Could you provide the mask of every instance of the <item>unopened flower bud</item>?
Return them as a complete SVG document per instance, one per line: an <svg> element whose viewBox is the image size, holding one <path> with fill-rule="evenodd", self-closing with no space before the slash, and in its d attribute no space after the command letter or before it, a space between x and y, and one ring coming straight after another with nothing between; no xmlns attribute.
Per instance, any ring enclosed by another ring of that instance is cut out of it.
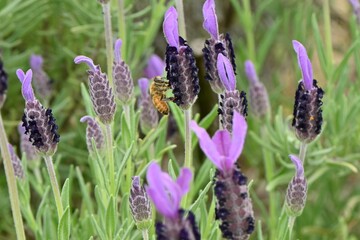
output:
<svg viewBox="0 0 360 240"><path fill-rule="evenodd" d="M294 217L300 216L305 206L307 194L307 182L305 178L303 166L301 160L294 155L290 155L290 157L294 164L296 169L296 173L292 180L290 182L287 189L286 198L286 207L288 215Z"/></svg>
<svg viewBox="0 0 360 240"><path fill-rule="evenodd" d="M133 96L133 91L134 87L133 80L131 76L130 70L129 66L125 63L121 57L121 46L122 42L119 38L115 43L114 54L115 58L114 59L113 70L112 75L113 73L113 81L115 94L120 101L124 104L128 104L131 100Z"/></svg>
<svg viewBox="0 0 360 240"><path fill-rule="evenodd" d="M152 214L150 200L143 186L141 186L140 181L140 177L135 175L132 179L132 185L130 190L129 203L131 212L135 222L139 230L147 229L151 226L152 222Z"/></svg>
<svg viewBox="0 0 360 240"><path fill-rule="evenodd" d="M92 141L94 141L96 149L100 151L105 147L104 135L100 126L95 119L90 116L85 116L80 119L81 122L85 122L87 123L86 134L86 140L87 146L89 153L93 153L95 149L93 147Z"/></svg>
<svg viewBox="0 0 360 240"><path fill-rule="evenodd" d="M110 124L113 120L116 107L114 96L108 80L106 74L101 72L100 66L95 66L92 60L85 56L77 56L74 61L76 64L85 63L89 66L90 70L88 70L89 78L89 83L90 95L93 105L95 112L103 124Z"/></svg>
<svg viewBox="0 0 360 240"><path fill-rule="evenodd" d="M15 152L15 151L12 145L10 144L8 144L8 147L10 154L12 164L15 176L19 179L23 179L24 177L24 172L22 167L21 162L19 158Z"/></svg>
<svg viewBox="0 0 360 240"><path fill-rule="evenodd" d="M25 134L29 134L29 139L36 148L40 152L45 155L50 156L54 154L57 148L57 145L60 139L60 136L57 132L58 127L56 124L55 119L50 108L47 109L43 107L41 103L35 98L31 84L32 78L32 71L31 69L26 72L26 74L19 68L16 73L18 77L22 84L22 94L25 100L25 109L22 121L25 128Z"/></svg>
<svg viewBox="0 0 360 240"><path fill-rule="evenodd" d="M0 58L0 109L1 109L4 103L6 98L7 84L8 78L7 74L4 69L3 63Z"/></svg>

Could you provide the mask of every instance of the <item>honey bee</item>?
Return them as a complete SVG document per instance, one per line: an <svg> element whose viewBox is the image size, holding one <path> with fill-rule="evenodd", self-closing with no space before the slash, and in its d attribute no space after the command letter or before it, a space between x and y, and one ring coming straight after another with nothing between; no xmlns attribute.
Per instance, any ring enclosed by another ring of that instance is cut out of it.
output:
<svg viewBox="0 0 360 240"><path fill-rule="evenodd" d="M166 98L166 91L171 88L170 87L169 81L165 78L163 78L159 76L155 77L154 77L152 83L151 81L150 89L150 93L152 100L153 104L158 111L162 114L164 115L168 115L169 113L169 106L167 102L168 101L173 101L173 98Z"/></svg>

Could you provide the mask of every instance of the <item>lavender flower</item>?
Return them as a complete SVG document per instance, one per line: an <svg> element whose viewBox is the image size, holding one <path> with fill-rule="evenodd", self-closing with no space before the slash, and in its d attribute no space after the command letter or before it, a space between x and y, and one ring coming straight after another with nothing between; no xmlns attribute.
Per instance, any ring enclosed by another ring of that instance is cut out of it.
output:
<svg viewBox="0 0 360 240"><path fill-rule="evenodd" d="M299 140L308 143L315 139L317 135L321 132L321 127L323 119L322 116L322 109L321 109L324 92L321 88L317 86L317 81L313 77L312 66L307 54L305 47L299 42L293 39L293 45L294 49L297 54L299 67L302 73L302 79L299 83L295 98L294 110L293 114L294 116L293 120L292 125L295 129L296 134Z"/></svg>
<svg viewBox="0 0 360 240"><path fill-rule="evenodd" d="M146 78L142 78L138 80L138 84L140 88L141 93L139 101L140 115L140 125L141 129L144 134L148 133L151 129L156 128L156 127L158 123L158 114L152 102L152 100L149 93L149 80Z"/></svg>
<svg viewBox="0 0 360 240"><path fill-rule="evenodd" d="M352 6L353 8L353 12L356 18L358 24L360 24L360 5L359 0L349 0L349 2Z"/></svg>
<svg viewBox="0 0 360 240"><path fill-rule="evenodd" d="M198 68L197 68L194 56L193 51L187 44L183 38L179 36L178 29L178 15L176 10L174 7L170 7L166 12L163 27L164 32L168 45L166 51L166 63L167 79L169 80L174 96L174 101L181 109L186 110L195 102L200 90L198 75Z"/></svg>
<svg viewBox="0 0 360 240"><path fill-rule="evenodd" d="M135 222L139 230L142 230L147 229L150 227L152 220L152 214L150 201L148 196L143 186L141 186L140 181L140 177L135 175L132 179L132 185L130 191L129 203L131 212Z"/></svg>
<svg viewBox="0 0 360 240"><path fill-rule="evenodd" d="M250 99L251 109L255 116L260 118L265 116L269 111L270 110L268 94L266 89L264 85L260 82L256 73L253 63L249 60L245 62L245 72L250 83Z"/></svg>
<svg viewBox="0 0 360 240"><path fill-rule="evenodd" d="M149 79L151 79L157 76L163 76L166 64L165 63L158 55L154 54L149 58L146 68L144 70L144 76Z"/></svg>
<svg viewBox="0 0 360 240"><path fill-rule="evenodd" d="M93 153L95 150L93 147L92 141L94 141L96 149L99 151L103 150L105 146L105 142L104 137L102 130L100 126L94 118L90 116L85 116L80 119L80 122L85 122L87 123L86 136L86 140L87 146L89 153Z"/></svg>
<svg viewBox="0 0 360 240"><path fill-rule="evenodd" d="M226 58L221 52L217 58L217 64L218 74L221 81L225 88L225 92L220 95L221 99L219 109L220 122L223 128L231 132L233 127L232 128L233 115L235 111L239 112L245 117L247 114L247 104L246 93L242 91L240 92L235 89L236 85L236 78L231 64L228 58Z"/></svg>
<svg viewBox="0 0 360 240"><path fill-rule="evenodd" d="M302 163L302 162L299 158L294 155L289 155L290 158L294 164L296 169L296 174L288 185L286 197L286 207L288 215L294 217L300 216L305 206L307 194L307 183L306 179L304 175L304 169Z"/></svg>
<svg viewBox="0 0 360 240"><path fill-rule="evenodd" d="M4 69L3 64L3 63L0 58L0 109L1 109L4 103L6 98L7 84L8 78L7 74Z"/></svg>
<svg viewBox="0 0 360 240"><path fill-rule="evenodd" d="M157 222L156 227L157 239L184 239L195 240L200 239L200 235L196 225L194 216L190 211L185 218L185 212L180 207L181 198L188 192L192 176L190 169L186 168L182 169L178 178L176 181L172 180L170 176L166 173L161 171L160 166L154 162L150 164L147 173L147 180L149 185L146 188L147 193L152 200L158 212L164 216L165 220L163 223Z"/></svg>
<svg viewBox="0 0 360 240"><path fill-rule="evenodd" d="M50 97L52 89L51 88L51 81L49 77L45 71L43 69L43 59L40 55L36 55L32 54L30 58L30 66L33 72L33 79L35 84L34 84L36 92L42 99L47 99Z"/></svg>
<svg viewBox="0 0 360 240"><path fill-rule="evenodd" d="M24 172L22 167L21 162L19 158L16 154L12 145L8 143L8 149L10 153L10 154L12 165L14 172L15 176L19 179L24 179Z"/></svg>
<svg viewBox="0 0 360 240"><path fill-rule="evenodd" d="M253 231L255 222L252 207L252 203L248 193L247 182L247 178L241 171L236 162L240 155L244 145L247 129L247 124L244 117L235 111L234 114L232 135L226 130L218 130L211 140L206 130L198 126L196 122L192 121L190 126L199 139L199 143L201 148L205 154L213 163L217 169L214 181L215 185L214 190L217 199L216 214L216 219L221 220L220 228L225 239L248 239Z"/></svg>
<svg viewBox="0 0 360 240"><path fill-rule="evenodd" d="M40 157L37 151L35 146L33 146L31 142L30 143L29 138L25 133L26 130L22 124L21 122L18 126L18 131L20 135L20 148L22 153L25 154L27 161L32 162L33 162L40 159Z"/></svg>
<svg viewBox="0 0 360 240"><path fill-rule="evenodd" d="M115 56L114 60L113 69L113 78L114 88L115 94L122 104L128 104L131 100L133 96L133 90L134 86L129 67L122 59L121 56L121 48L122 42L119 38L115 43L114 52L114 56Z"/></svg>
<svg viewBox="0 0 360 240"><path fill-rule="evenodd" d="M31 84L32 78L32 71L31 69L26 72L26 75L20 68L16 72L17 75L22 84L22 94L25 100L25 109L24 114L22 119L25 130L25 134L29 135L29 139L39 152L47 156L51 156L55 153L60 137L57 131L58 127L55 122L56 121L54 117L50 108L46 109L41 104L35 97Z"/></svg>
<svg viewBox="0 0 360 240"><path fill-rule="evenodd" d="M90 70L88 70L89 78L89 83L90 95L93 105L94 110L102 123L106 124L110 124L113 120L114 115L116 106L113 93L108 80L106 74L101 72L101 69L99 65L95 66L92 59L85 56L77 56L74 60L75 64L85 63L89 66Z"/></svg>
<svg viewBox="0 0 360 240"><path fill-rule="evenodd" d="M229 34L219 34L217 18L215 10L215 4L214 0L206 0L203 6L203 13L204 19L203 28L210 34L211 38L206 40L203 48L204 58L206 70L206 79L208 80L213 91L219 94L221 94L225 89L219 78L218 73L217 64L218 54L220 53L230 59L234 74L236 71L235 56L230 36Z"/></svg>

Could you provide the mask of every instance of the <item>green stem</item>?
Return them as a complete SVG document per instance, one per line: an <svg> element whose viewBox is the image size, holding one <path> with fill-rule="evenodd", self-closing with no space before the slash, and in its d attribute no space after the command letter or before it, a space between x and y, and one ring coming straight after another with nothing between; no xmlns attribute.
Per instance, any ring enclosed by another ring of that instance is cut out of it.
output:
<svg viewBox="0 0 360 240"><path fill-rule="evenodd" d="M126 32L125 11L124 6L124 0L118 0L118 22L119 32L119 36L122 40L122 49L124 49L124 51L122 51L122 59L124 60L128 59L126 58L127 54L127 50L126 45L127 45Z"/></svg>
<svg viewBox="0 0 360 240"><path fill-rule="evenodd" d="M307 149L307 143L301 142L300 145L300 151L299 156L300 160L304 163Z"/></svg>
<svg viewBox="0 0 360 240"><path fill-rule="evenodd" d="M126 104L124 105L123 106L123 110L125 114L125 119L128 127L131 133L131 135L133 134L132 131L130 111L130 105ZM130 140L129 142L131 142Z"/></svg>
<svg viewBox="0 0 360 240"><path fill-rule="evenodd" d="M179 33L179 35L185 39L187 39L186 33L185 20L184 16L183 1L181 0L176 0L176 2L175 3L178 14Z"/></svg>
<svg viewBox="0 0 360 240"><path fill-rule="evenodd" d="M9 150L8 145L7 136L6 136L1 113L0 114L0 142L1 152L4 164L5 171L8 188L9 194L12 213L14 220L14 222L17 238L21 240L25 240L25 236L22 218L19 201L18 192L14 170L12 164Z"/></svg>
<svg viewBox="0 0 360 240"><path fill-rule="evenodd" d="M192 108L191 107L187 110L184 110L185 126L185 161L184 165L189 168L192 169L192 140L191 135L190 124L192 112Z"/></svg>
<svg viewBox="0 0 360 240"><path fill-rule="evenodd" d="M288 221L289 236L289 240L291 240L292 234L292 232L294 224L296 217L293 217L289 216Z"/></svg>
<svg viewBox="0 0 360 240"><path fill-rule="evenodd" d="M63 214L63 209L60 192L58 184L56 177L56 174L54 169L53 164L52 156L44 156L45 161L50 179L51 184L54 196L58 214L58 215L59 222Z"/></svg>
<svg viewBox="0 0 360 240"><path fill-rule="evenodd" d="M149 238L148 234L148 230L146 229L142 230L142 232L143 240L148 240Z"/></svg>
<svg viewBox="0 0 360 240"><path fill-rule="evenodd" d="M107 4L102 4L103 10L104 21L105 37L106 50L107 60L107 75L111 86L112 84L112 74L113 54L113 47L112 34L111 17L110 4L110 0Z"/></svg>
<svg viewBox="0 0 360 240"><path fill-rule="evenodd" d="M109 173L110 191L110 195L116 196L115 195L115 176L114 174L115 170L113 152L113 139L111 127L111 124L107 124L106 127L106 136L107 142L106 140L107 152L107 157L109 165Z"/></svg>
<svg viewBox="0 0 360 240"><path fill-rule="evenodd" d="M325 41L327 57L326 59L328 60L327 64L327 68L328 76L326 77L330 77L331 75L332 68L333 64L333 55L332 46L331 27L331 18L330 13L329 0L324 0L323 7L324 23L325 37Z"/></svg>
<svg viewBox="0 0 360 240"><path fill-rule="evenodd" d="M244 17L245 21L244 24L246 35L247 46L248 52L248 58L253 61L256 62L255 43L255 39L253 29L252 13L251 12L250 2L249 0L245 0L243 1L244 7Z"/></svg>

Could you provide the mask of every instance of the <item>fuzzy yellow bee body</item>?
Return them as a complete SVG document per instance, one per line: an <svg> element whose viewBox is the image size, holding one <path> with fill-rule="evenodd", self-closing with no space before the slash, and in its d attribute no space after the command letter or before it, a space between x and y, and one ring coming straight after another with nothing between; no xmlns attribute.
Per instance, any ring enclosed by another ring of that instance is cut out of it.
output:
<svg viewBox="0 0 360 240"><path fill-rule="evenodd" d="M168 101L172 101L172 98L166 98L166 91L171 88L170 87L169 81L165 78L163 78L159 76L155 77L154 77L152 83L151 81L150 89L150 93L152 100L153 104L158 111L162 114L164 115L168 115L169 113L169 106L167 102Z"/></svg>

